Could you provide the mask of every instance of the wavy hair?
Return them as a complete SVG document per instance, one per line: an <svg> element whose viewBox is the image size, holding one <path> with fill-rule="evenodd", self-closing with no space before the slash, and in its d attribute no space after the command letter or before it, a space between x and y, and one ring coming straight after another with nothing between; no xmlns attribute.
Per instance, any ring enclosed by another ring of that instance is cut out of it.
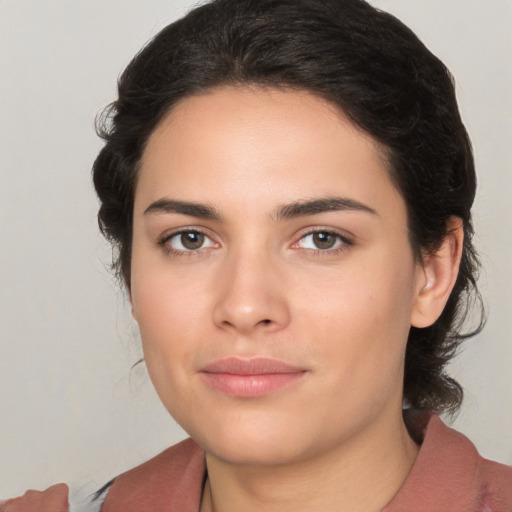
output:
<svg viewBox="0 0 512 512"><path fill-rule="evenodd" d="M411 407L454 413L461 404L463 392L460 385L446 373L446 366L464 339L479 331L483 324L483 308L479 325L473 332L463 333L462 327L472 304L482 305L476 285L479 263L472 241L471 207L475 196L476 180L471 144L459 113L452 76L442 62L430 52L411 30L396 18L360 0L214 0L196 8L161 31L134 58L118 80L118 97L98 118L97 129L105 144L93 165L94 184L101 203L98 216L101 231L114 246L113 266L129 290L134 196L140 162L149 138L161 120L180 100L225 85L252 85L309 91L337 106L353 123L372 136L384 150L391 178L407 205L410 243L417 258L437 250L446 234L448 218L455 215L463 220L464 246L458 278L444 310L438 320L428 328L411 328L405 356L404 397Z"/></svg>

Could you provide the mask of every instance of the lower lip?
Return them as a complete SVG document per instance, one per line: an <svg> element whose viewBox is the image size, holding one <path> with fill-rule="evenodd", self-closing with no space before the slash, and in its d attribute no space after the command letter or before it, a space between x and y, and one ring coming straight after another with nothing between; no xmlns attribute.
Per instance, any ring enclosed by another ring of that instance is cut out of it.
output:
<svg viewBox="0 0 512 512"><path fill-rule="evenodd" d="M282 373L277 373L248 375L221 373L209 373L205 372L201 374L206 383L212 388L228 395L238 397L259 397L267 395L286 387L298 381L304 376L306 372Z"/></svg>

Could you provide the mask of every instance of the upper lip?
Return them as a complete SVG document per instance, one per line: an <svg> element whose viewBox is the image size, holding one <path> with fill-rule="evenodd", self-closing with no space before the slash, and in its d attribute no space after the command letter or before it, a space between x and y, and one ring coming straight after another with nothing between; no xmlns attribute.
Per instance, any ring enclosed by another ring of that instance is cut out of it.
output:
<svg viewBox="0 0 512 512"><path fill-rule="evenodd" d="M295 373L302 373L307 370L297 367L276 359L263 357L259 357L246 359L238 357L225 357L208 363L200 370L205 373L221 373L237 375L255 375L272 374Z"/></svg>

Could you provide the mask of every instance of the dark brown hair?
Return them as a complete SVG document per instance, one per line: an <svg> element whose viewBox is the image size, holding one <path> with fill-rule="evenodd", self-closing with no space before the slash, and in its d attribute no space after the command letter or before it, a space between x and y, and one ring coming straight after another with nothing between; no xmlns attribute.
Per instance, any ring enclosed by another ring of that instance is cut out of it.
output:
<svg viewBox="0 0 512 512"><path fill-rule="evenodd" d="M406 353L404 395L411 407L438 411L455 412L462 401L462 389L444 370L467 334L460 332L469 307L475 300L481 305L476 283L479 264L472 242L473 231L470 212L476 190L476 180L471 146L457 107L453 80L448 70L405 25L389 14L374 8L363 0L213 0L191 11L188 15L164 28L129 64L118 81L118 98L105 111L98 124L98 130L105 143L93 166L94 186L100 199L99 221L102 232L113 244L115 250L114 267L130 289L133 202L139 164L149 137L162 119L178 101L218 86L248 84L310 91L337 106L357 125L379 142L386 152L391 178L407 204L411 245L418 258L437 249L445 236L449 217L456 216L462 218L465 238L459 276L444 311L434 325L422 329L411 327Z"/></svg>

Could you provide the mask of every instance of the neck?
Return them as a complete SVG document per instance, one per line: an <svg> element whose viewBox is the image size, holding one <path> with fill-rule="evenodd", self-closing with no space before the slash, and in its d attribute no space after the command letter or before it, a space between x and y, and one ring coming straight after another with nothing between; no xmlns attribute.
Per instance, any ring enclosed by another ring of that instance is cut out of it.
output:
<svg viewBox="0 0 512 512"><path fill-rule="evenodd" d="M232 510L243 510L247 512L310 512L314 511L331 512L377 512L386 506L405 481L416 459L419 448L410 437L401 416L393 422L385 421L381 425L373 425L345 443L315 457L275 466L248 466L233 465L210 454L206 455L208 474L200 512L224 512Z"/></svg>

